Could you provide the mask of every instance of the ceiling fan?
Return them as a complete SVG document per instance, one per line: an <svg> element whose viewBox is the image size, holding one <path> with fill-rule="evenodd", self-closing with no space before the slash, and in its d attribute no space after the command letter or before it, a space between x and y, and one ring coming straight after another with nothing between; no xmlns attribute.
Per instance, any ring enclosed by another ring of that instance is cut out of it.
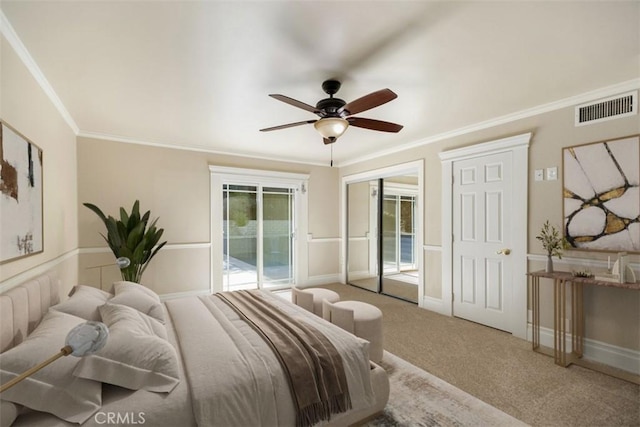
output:
<svg viewBox="0 0 640 427"><path fill-rule="evenodd" d="M316 129L322 136L325 144L334 143L346 130L350 126L358 127L378 131L397 133L402 129L402 125L389 122L358 117L352 115L380 106L398 97L391 89L383 89L369 94L348 103L343 100L333 96L341 88L341 82L333 79L329 79L322 83L322 88L330 97L318 101L315 107L283 95L277 94L268 95L278 100L313 113L320 117L319 119L308 120L297 122L261 129L259 131L273 131L312 123Z"/></svg>

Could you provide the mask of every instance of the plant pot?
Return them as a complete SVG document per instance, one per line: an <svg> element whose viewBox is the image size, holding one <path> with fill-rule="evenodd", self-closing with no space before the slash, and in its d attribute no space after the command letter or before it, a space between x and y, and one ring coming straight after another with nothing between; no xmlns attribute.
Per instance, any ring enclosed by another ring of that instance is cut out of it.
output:
<svg viewBox="0 0 640 427"><path fill-rule="evenodd" d="M553 260L551 256L549 255L547 258L545 270L546 273L553 273Z"/></svg>

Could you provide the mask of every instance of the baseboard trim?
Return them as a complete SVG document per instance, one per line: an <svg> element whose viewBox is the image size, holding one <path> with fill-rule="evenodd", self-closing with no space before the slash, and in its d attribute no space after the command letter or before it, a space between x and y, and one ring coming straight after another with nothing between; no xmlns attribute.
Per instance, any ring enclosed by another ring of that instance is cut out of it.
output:
<svg viewBox="0 0 640 427"><path fill-rule="evenodd" d="M303 287L332 284L333 283L340 283L340 274L330 274L326 275L321 275L311 276L307 278L304 282L299 284L302 288Z"/></svg>
<svg viewBox="0 0 640 427"><path fill-rule="evenodd" d="M640 351L629 349L590 339L585 338L583 344L584 348L583 357L594 362L600 363L632 373L636 375L640 375ZM540 344L546 347L553 348L554 344L554 333L553 329L542 327L540 329ZM567 335L565 341L567 352L572 350L571 340L569 335ZM527 340L532 342L532 325L528 323L527 334Z"/></svg>
<svg viewBox="0 0 640 427"><path fill-rule="evenodd" d="M423 296L420 307L444 315L451 316L451 312L447 309L443 300L436 298L428 296Z"/></svg>
<svg viewBox="0 0 640 427"><path fill-rule="evenodd" d="M635 374L640 376L640 351L625 348L589 339L585 339L584 344L584 357L590 360L618 368Z"/></svg>

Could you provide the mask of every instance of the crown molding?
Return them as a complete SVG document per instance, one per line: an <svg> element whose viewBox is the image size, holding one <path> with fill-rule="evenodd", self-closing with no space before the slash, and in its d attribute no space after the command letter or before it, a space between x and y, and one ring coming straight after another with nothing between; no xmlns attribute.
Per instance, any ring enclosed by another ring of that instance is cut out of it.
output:
<svg viewBox="0 0 640 427"><path fill-rule="evenodd" d="M218 150L208 147L176 144L156 142L104 133L84 131L80 130L76 136L86 138L140 145L162 148L172 149L202 153L246 158L287 163L304 164L315 166L327 166L326 162L316 162L301 160L287 159L280 157L274 157L266 156L256 153L250 153L234 152Z"/></svg>
<svg viewBox="0 0 640 427"><path fill-rule="evenodd" d="M464 127L445 132L409 143L396 146L394 148L381 151L341 163L340 166L346 166L381 157L430 144L463 135L483 130L508 123L546 113L611 96L640 88L640 78L636 78L631 80L608 86L581 94L544 104L531 108L512 113Z"/></svg>
<svg viewBox="0 0 640 427"><path fill-rule="evenodd" d="M26 48L9 22L2 10L0 8L0 32L5 37L25 66L29 71L53 104L67 124L77 136L79 132L79 128L70 114L52 87L35 61Z"/></svg>

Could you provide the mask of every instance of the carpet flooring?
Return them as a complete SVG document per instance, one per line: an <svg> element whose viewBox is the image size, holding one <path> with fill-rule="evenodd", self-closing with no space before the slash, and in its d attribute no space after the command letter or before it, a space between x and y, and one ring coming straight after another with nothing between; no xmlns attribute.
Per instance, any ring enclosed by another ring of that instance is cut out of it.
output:
<svg viewBox="0 0 640 427"><path fill-rule="evenodd" d="M342 300L360 300L377 306L383 313L384 346L385 350L525 423L534 426L596 426L601 427L640 426L640 386L574 365L565 368L555 365L552 358L532 351L530 342L514 337L510 334L457 318L445 316L418 307L414 304L347 285L336 284L325 286L339 293Z"/></svg>
<svg viewBox="0 0 640 427"><path fill-rule="evenodd" d="M390 383L390 397L384 413L364 425L367 427L392 427L463 426L527 426L518 420L432 375L385 351L383 359L380 365L388 372Z"/></svg>

